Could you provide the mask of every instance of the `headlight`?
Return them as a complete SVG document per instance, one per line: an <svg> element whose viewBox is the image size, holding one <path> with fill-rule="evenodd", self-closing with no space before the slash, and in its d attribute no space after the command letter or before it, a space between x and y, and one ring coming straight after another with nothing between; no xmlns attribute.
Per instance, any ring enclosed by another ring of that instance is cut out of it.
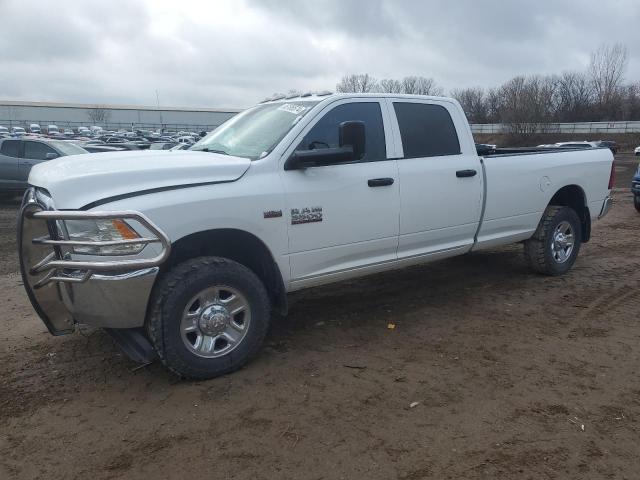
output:
<svg viewBox="0 0 640 480"><path fill-rule="evenodd" d="M73 245L73 252L77 254L100 255L133 255L142 251L146 243L137 243L133 240L141 237L128 223L120 219L89 219L85 220L66 220L58 222L58 228L64 230L60 232L63 237L73 241L93 242L97 245ZM99 245L103 242L127 242L113 245Z"/></svg>

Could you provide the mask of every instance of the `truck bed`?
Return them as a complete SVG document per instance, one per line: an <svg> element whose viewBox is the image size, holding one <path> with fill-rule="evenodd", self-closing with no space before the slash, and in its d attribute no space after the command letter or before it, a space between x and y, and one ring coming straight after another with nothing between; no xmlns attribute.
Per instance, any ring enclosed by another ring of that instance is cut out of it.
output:
<svg viewBox="0 0 640 480"><path fill-rule="evenodd" d="M516 155L535 154L559 152L574 151L581 151L585 150L589 151L603 149L608 149L608 147L580 148L544 147L517 147L491 148L485 148L478 146L477 151L478 155L485 157L494 157L504 155Z"/></svg>

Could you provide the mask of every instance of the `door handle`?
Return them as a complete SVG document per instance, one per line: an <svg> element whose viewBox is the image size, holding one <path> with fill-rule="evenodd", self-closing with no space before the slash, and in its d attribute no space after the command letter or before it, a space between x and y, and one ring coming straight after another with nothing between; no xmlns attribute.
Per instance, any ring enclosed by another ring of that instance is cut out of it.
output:
<svg viewBox="0 0 640 480"><path fill-rule="evenodd" d="M395 179L391 178L378 178L376 179L369 179L368 182L368 186L371 187L376 187L389 186L393 184Z"/></svg>
<svg viewBox="0 0 640 480"><path fill-rule="evenodd" d="M460 170L456 172L456 177L460 178L471 177L475 176L478 172L474 169L468 169L466 170Z"/></svg>

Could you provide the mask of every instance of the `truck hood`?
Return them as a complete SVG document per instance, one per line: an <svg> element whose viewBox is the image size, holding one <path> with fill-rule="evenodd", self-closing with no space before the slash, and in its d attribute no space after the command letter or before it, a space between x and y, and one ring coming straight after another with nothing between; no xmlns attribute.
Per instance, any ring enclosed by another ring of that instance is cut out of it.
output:
<svg viewBox="0 0 640 480"><path fill-rule="evenodd" d="M248 159L207 152L183 151L144 151L84 154L67 156L41 163L33 167L29 176L29 184L48 190L57 209L78 209L93 203L127 195L142 194L164 188L177 188L210 183L232 182L240 178L248 169L251 163Z"/></svg>

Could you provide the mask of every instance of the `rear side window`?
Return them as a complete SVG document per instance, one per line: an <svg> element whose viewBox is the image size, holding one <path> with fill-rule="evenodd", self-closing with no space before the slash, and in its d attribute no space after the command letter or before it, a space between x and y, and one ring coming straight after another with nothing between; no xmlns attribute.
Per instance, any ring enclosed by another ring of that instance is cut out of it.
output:
<svg viewBox="0 0 640 480"><path fill-rule="evenodd" d="M19 145L20 141L16 140L4 140L0 148L0 153L6 156L15 157L19 157Z"/></svg>
<svg viewBox="0 0 640 480"><path fill-rule="evenodd" d="M460 145L454 124L448 111L440 105L418 103L394 102L394 107L398 122L403 146L404 158L415 158L454 155L461 154Z"/></svg>
<svg viewBox="0 0 640 480"><path fill-rule="evenodd" d="M380 104L376 102L355 102L337 106L324 115L305 136L296 150L309 150L325 148L335 148L339 146L339 127L341 123L348 121L362 121L365 125L365 154L362 160L367 161L386 160L386 147L384 129Z"/></svg>
<svg viewBox="0 0 640 480"><path fill-rule="evenodd" d="M38 142L29 141L25 141L24 148L24 157L27 159L46 160L46 153L57 153L54 149L42 143Z"/></svg>

